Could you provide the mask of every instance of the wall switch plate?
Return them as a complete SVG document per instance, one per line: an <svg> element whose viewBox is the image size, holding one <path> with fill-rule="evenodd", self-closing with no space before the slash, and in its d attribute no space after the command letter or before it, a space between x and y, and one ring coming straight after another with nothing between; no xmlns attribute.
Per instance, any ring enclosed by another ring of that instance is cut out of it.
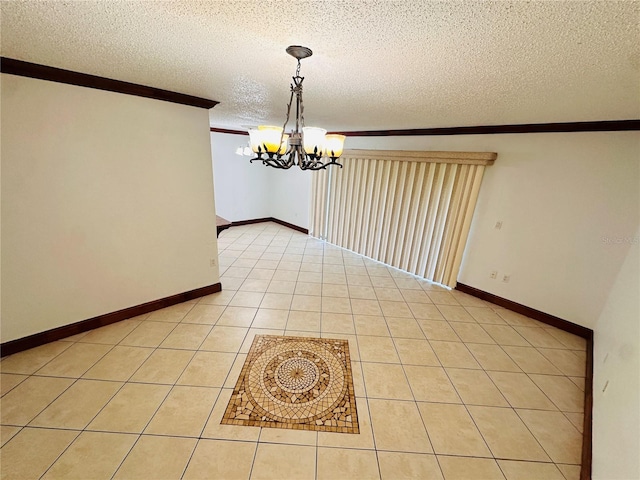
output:
<svg viewBox="0 0 640 480"><path fill-rule="evenodd" d="M498 230L500 230L502 227L503 222L501 221L497 221L494 228Z"/></svg>
<svg viewBox="0 0 640 480"><path fill-rule="evenodd" d="M210 258L210 267L214 267L217 266L217 259L212 258L211 260Z"/></svg>
<svg viewBox="0 0 640 480"><path fill-rule="evenodd" d="M498 272L494 270L495 271L491 271L489 277L491 279L496 279L497 277Z"/></svg>
<svg viewBox="0 0 640 480"><path fill-rule="evenodd" d="M504 284L505 283L509 283L510 279L510 275L504 275L502 280Z"/></svg>

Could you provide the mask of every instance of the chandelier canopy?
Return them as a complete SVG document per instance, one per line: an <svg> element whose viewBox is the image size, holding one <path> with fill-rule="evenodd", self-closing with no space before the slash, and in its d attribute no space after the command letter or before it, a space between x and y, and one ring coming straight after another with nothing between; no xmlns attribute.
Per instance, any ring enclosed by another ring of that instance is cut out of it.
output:
<svg viewBox="0 0 640 480"><path fill-rule="evenodd" d="M304 121L304 109L302 97L302 83L305 78L300 76L300 61L312 55L311 49L295 45L287 47L286 52L298 60L295 76L292 79L290 100L287 107L287 113L285 122L282 128L274 126L261 126L249 129L250 143L252 151L258 155L249 162L261 161L264 165L282 169L288 169L295 165L304 170L317 170L324 169L330 165L343 166L336 160L342 155L345 136L339 135L327 134L325 129L313 127L306 127ZM289 121L294 95L296 100L295 129L288 134L284 132Z"/></svg>

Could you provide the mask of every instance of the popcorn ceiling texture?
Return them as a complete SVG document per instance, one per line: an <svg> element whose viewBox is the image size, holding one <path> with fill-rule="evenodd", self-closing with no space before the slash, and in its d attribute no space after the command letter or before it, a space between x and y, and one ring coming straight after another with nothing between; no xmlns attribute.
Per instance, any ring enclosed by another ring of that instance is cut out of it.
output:
<svg viewBox="0 0 640 480"><path fill-rule="evenodd" d="M287 45L300 44L310 47L315 55L304 61L306 121L333 129L384 129L499 124L626 119L640 117L640 26L640 2L631 1L547 1L543 2L471 1L428 2L420 1L121 1L43 2L2 2L2 55L10 57L214 99L222 102L210 112L211 125L235 128L262 123L282 124L289 95L288 87L296 62L284 52Z"/></svg>

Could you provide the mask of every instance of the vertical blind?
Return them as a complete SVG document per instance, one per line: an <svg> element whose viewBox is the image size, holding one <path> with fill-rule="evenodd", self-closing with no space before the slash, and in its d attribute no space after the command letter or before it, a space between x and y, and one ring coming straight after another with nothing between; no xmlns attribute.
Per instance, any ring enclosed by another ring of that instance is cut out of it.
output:
<svg viewBox="0 0 640 480"><path fill-rule="evenodd" d="M498 154L479 152L429 152L362 150L346 150L341 159L343 167L313 172L310 235L436 282L453 287L456 281L485 167L494 163Z"/></svg>

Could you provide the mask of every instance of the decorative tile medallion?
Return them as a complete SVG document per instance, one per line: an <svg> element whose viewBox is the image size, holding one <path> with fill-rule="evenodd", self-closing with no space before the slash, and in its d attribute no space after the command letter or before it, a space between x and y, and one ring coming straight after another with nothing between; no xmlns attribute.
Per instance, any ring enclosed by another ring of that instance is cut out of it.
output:
<svg viewBox="0 0 640 480"><path fill-rule="evenodd" d="M353 385L348 341L336 339L256 335L221 422L225 424L347 433L359 433L359 429Z"/></svg>

